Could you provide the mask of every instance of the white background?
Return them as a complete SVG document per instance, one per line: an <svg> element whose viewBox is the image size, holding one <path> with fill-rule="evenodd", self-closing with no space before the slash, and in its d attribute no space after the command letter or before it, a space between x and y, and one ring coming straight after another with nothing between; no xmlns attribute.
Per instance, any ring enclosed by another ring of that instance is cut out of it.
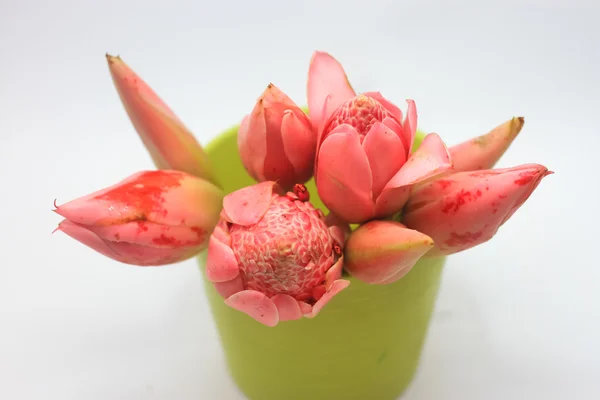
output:
<svg viewBox="0 0 600 400"><path fill-rule="evenodd" d="M428 1L189 1L32 1L0 0L0 203L3 223L0 232L0 399L106 400L111 399L189 399L242 400L227 375L205 300L197 264L192 260L164 268L134 268L108 260L62 234L50 235L60 218L51 212L53 199L63 202L109 185L136 171L154 167L123 110L108 73L104 52L120 54L167 102L204 143L249 112L264 86L272 81L300 104L305 104L305 79L312 50L328 50L343 63L356 90L380 90L404 109L407 96L417 100L422 130L439 132L449 146L485 132L514 115L525 115L525 128L501 163L502 167L537 161L555 171L491 242L449 259L418 376L403 399L600 399L600 265L597 254L600 81L600 4L593 1L436 2Z"/></svg>

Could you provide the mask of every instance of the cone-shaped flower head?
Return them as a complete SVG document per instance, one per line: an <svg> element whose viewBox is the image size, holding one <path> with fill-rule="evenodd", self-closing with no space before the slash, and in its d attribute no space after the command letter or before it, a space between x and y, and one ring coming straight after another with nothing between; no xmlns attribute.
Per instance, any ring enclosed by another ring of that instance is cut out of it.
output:
<svg viewBox="0 0 600 400"><path fill-rule="evenodd" d="M408 229L399 222L384 220L374 220L362 225L350 234L345 247L345 269L356 278L369 284L386 284L394 282L407 274L421 257L435 245L432 239L426 235L414 230Z"/></svg>
<svg viewBox="0 0 600 400"><path fill-rule="evenodd" d="M404 211L403 222L406 226L424 233L434 239L435 247L426 256L447 255L462 251L485 242L493 237L501 225L509 219L529 197L544 177L551 173L546 167L536 164L526 164L512 168L485 170L455 173L433 182L424 185L413 193Z"/></svg>
<svg viewBox="0 0 600 400"><path fill-rule="evenodd" d="M276 181L285 190L290 190L294 184L307 182L312 176L314 163L316 140L316 135L312 130L309 118L293 101L273 84L269 84L267 88L258 100L252 112L242 122L238 132L238 148L243 164L250 175L258 182L269 181Z"/></svg>
<svg viewBox="0 0 600 400"><path fill-rule="evenodd" d="M318 125L317 152L315 166L315 176L319 194L324 204L339 217L351 223L362 223L371 219L387 217L398 212L406 202L412 186L449 170L452 165L445 145L437 134L427 135L417 151L412 152L417 125L417 113L414 101L408 100L407 116L404 120L401 110L376 91L355 95L340 64L327 53L317 52L313 57L309 71L308 100L311 119Z"/></svg>
<svg viewBox="0 0 600 400"><path fill-rule="evenodd" d="M524 124L524 117L517 117L505 122L484 135L469 140L449 148L449 152L454 165L453 172L480 170L491 169L508 149L521 130Z"/></svg>
<svg viewBox="0 0 600 400"><path fill-rule="evenodd" d="M222 191L210 182L179 171L160 170L136 173L115 185L56 207L55 212L65 218L57 229L104 255L118 261L129 264L144 266L156 266L174 263L188 258L207 248L211 232L219 220L223 197Z"/></svg>
<svg viewBox="0 0 600 400"><path fill-rule="evenodd" d="M278 322L315 316L334 296L349 285L349 281L342 279L344 233L339 226L327 227L323 214L306 201L305 188L296 185L295 192L281 194L275 182L267 181L233 192L225 197L220 221L210 239L206 270L207 278L214 283L216 289L225 299L226 304L245 313L267 326L276 326Z"/></svg>
<svg viewBox="0 0 600 400"><path fill-rule="evenodd" d="M118 57L107 55L107 59L111 75L115 86L126 111L132 123L150 154L156 166L161 169L179 170L210 181L216 184L216 179L206 153L193 135L166 104L158 96L133 70Z"/></svg>

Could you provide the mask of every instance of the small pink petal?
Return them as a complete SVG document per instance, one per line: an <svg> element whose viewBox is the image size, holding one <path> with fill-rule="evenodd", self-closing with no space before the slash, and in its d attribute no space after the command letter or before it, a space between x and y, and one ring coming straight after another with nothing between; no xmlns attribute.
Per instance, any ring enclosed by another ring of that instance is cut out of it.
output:
<svg viewBox="0 0 600 400"><path fill-rule="evenodd" d="M279 321L279 316L277 308L273 301L261 292L250 290L244 290L234 294L225 300L225 304L237 310L245 313L259 322L267 326L272 327L276 326Z"/></svg>
<svg viewBox="0 0 600 400"><path fill-rule="evenodd" d="M316 179L318 192L324 204L334 213L344 220L353 223L359 223L372 217L374 209L371 192L372 180L368 159L361 145L359 137L355 129L348 125L339 125L324 141L319 152L319 162L317 166Z"/></svg>
<svg viewBox="0 0 600 400"><path fill-rule="evenodd" d="M314 318L323 308L329 301L344 289L350 285L350 281L341 279L335 281L331 287L315 304L312 308L312 312L304 314L306 318Z"/></svg>
<svg viewBox="0 0 600 400"><path fill-rule="evenodd" d="M289 110L285 112L281 124L281 133L284 151L286 155L293 167L294 172L294 176L290 186L281 185L288 188L295 183L303 183L309 180L313 173L315 157L316 140L317 140L316 134L311 127L310 119L299 109L296 110Z"/></svg>
<svg viewBox="0 0 600 400"><path fill-rule="evenodd" d="M274 190L276 183L271 181L267 181L240 189L227 195L223 200L223 210L227 217L228 221L239 225L247 226L255 224L259 221L268 209L271 203Z"/></svg>
<svg viewBox="0 0 600 400"><path fill-rule="evenodd" d="M347 100L354 97L355 93L350 84L342 65L332 56L324 52L318 51L314 53L310 63L308 76L307 91L309 114L315 130L320 125L323 120L327 120L329 115L323 114L323 106L327 97L330 96L328 108L334 110Z"/></svg>
<svg viewBox="0 0 600 400"><path fill-rule="evenodd" d="M343 246L345 242L345 239L346 233L341 227L337 225L329 226L329 230L330 234L335 242L341 246ZM348 230L348 235L349 233L349 228Z"/></svg>
<svg viewBox="0 0 600 400"><path fill-rule="evenodd" d="M376 201L377 209L376 216L383 217L391 215L399 211L408 199L411 186L422 182L451 169L452 165L446 146L437 134L429 134L424 139L420 147L407 161L402 167L386 185L381 194Z"/></svg>
<svg viewBox="0 0 600 400"><path fill-rule="evenodd" d="M408 148L409 154L412 153L412 148L416 134L417 127L418 121L416 105L413 99L407 100L408 107L406 119L403 123L404 133L406 139L408 140L409 146Z"/></svg>
<svg viewBox="0 0 600 400"><path fill-rule="evenodd" d="M342 255L335 263L326 273L326 279L325 283L327 291L331 290L332 286L333 286L334 282L341 278L342 274L342 270L344 265L344 258Z"/></svg>
<svg viewBox="0 0 600 400"><path fill-rule="evenodd" d="M371 128L367 134L362 144L369 161L373 182L372 191L375 198L378 196L388 182L400 169L406 163L406 151L398 135L382 123L376 122Z"/></svg>
<svg viewBox="0 0 600 400"><path fill-rule="evenodd" d="M212 282L224 282L229 281L235 278L239 275L239 267L235 256L231 248L217 239L212 235L209 242L206 266L207 279Z"/></svg>
<svg viewBox="0 0 600 400"><path fill-rule="evenodd" d="M279 320L282 321L296 320L302 318L303 314L297 300L295 300L292 296L284 294L277 294L270 299L275 305L277 309L279 316Z"/></svg>
<svg viewBox="0 0 600 400"><path fill-rule="evenodd" d="M240 291L244 290L243 285L243 281L241 275L238 275L237 277L229 281L221 282L213 282L213 285L218 293L225 299Z"/></svg>

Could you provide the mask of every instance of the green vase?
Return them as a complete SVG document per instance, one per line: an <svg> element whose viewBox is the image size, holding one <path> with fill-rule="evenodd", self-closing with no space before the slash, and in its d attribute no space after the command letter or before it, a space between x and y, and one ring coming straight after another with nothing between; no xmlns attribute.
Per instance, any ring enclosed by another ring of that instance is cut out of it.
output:
<svg viewBox="0 0 600 400"><path fill-rule="evenodd" d="M339 294L314 318L283 322L272 328L264 326L248 316L225 305L222 297L216 292L211 283L204 279L206 292L231 376L241 391L249 400L390 400L398 398L411 382L416 370L437 294L445 258L422 259L403 279L388 285L367 285L349 276L350 286ZM240 160L237 148L237 127L224 133L211 142L206 148L221 184L227 193L255 183L247 174ZM318 197L314 181L307 183L313 205L327 211ZM198 257L203 274L206 256L205 252Z"/></svg>

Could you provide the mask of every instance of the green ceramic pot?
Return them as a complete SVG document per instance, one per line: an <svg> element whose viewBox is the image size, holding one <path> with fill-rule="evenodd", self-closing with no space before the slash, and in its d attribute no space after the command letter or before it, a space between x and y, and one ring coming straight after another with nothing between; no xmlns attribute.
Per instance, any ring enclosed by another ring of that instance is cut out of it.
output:
<svg viewBox="0 0 600 400"><path fill-rule="evenodd" d="M249 400L390 400L398 398L411 382L416 370L437 294L445 258L423 259L401 280L389 285L367 285L349 276L350 286L339 294L313 319L281 322L274 328L266 327L240 312L228 307L209 282L205 279L206 293L223 348L228 368L236 384ZM247 174L238 155L236 138L237 128L233 128L219 136L206 147L221 184L227 193L255 183ZM318 198L313 181L307 185L311 195L311 202L317 207L327 211ZM206 253L199 256L201 269L204 274Z"/></svg>

